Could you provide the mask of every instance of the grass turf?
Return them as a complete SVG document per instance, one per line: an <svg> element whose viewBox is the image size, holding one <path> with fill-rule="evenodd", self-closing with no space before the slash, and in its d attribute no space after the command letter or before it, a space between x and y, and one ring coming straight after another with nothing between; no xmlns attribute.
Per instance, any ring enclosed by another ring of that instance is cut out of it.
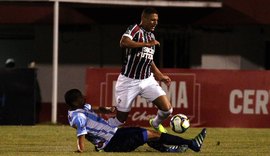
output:
<svg viewBox="0 0 270 156"><path fill-rule="evenodd" d="M65 125L39 125L35 126L0 126L0 155L11 156L18 156L25 155L29 156L34 155L46 156L53 155L63 155L67 156L72 155L78 155L78 153L73 153L76 149L76 134L75 130ZM187 156L194 155L205 155L226 156L230 155L233 156L238 155L247 156L257 155L255 156L265 155L269 155L270 139L270 129L258 129L236 128L207 128L207 137L200 153L196 153L190 150L184 153L177 153L178 154ZM154 154L156 156L175 155L176 153L159 153L146 145L137 149L136 151L124 154L128 156L149 156ZM103 156L122 156L124 153L113 153L95 152L93 146L87 142L85 152L79 155ZM201 128L191 128L183 134L179 135L185 138L192 138L200 132Z"/></svg>

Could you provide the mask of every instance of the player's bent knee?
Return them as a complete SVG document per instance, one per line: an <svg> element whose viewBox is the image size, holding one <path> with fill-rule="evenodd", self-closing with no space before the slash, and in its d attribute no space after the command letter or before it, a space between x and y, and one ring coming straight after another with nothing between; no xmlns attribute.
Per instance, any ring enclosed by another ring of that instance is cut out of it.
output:
<svg viewBox="0 0 270 156"><path fill-rule="evenodd" d="M153 104L157 106L158 108L159 109L165 111L167 111L172 108L172 106L167 97L165 96L161 96L157 98L153 101Z"/></svg>

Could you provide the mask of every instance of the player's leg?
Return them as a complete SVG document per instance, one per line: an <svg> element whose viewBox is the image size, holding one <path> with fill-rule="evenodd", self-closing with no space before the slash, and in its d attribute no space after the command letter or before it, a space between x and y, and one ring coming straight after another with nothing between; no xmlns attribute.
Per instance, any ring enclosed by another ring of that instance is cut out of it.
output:
<svg viewBox="0 0 270 156"><path fill-rule="evenodd" d="M150 147L161 152L166 152L177 153L181 153L185 152L188 148L188 145L167 145L163 144L158 141L149 141L148 140L147 145Z"/></svg>
<svg viewBox="0 0 270 156"><path fill-rule="evenodd" d="M162 133L160 134L156 132L151 130L147 130L148 137L148 141L152 142L152 146L154 141L155 142L157 142L153 145L158 146L158 144L175 145L179 146L186 145L191 149L196 152L199 152L202 146L204 140L206 136L206 129L204 128L195 138L190 140L191 139L185 139L180 137L165 133ZM165 148L163 147L159 145L160 148ZM165 150L169 150L171 149L167 149Z"/></svg>
<svg viewBox="0 0 270 156"><path fill-rule="evenodd" d="M203 129L195 138L190 140L186 139L176 136L165 133L161 133L161 134L155 131L151 130L147 130L143 128L135 127L130 127L126 128L119 128L113 137L104 149L104 151L109 152L127 152L132 151L139 147L148 142L152 143L151 147L163 152L177 152L171 150L167 148L167 150L163 144L172 145L176 145L175 147L179 146L186 145L191 149L196 152L199 152L201 148L206 135L206 129Z"/></svg>
<svg viewBox="0 0 270 156"><path fill-rule="evenodd" d="M147 141L147 130L143 128L137 127L125 127L123 128L118 128L118 129L115 134L111 139L107 145L104 149L104 151L109 152L128 152L133 151L140 146L144 145Z"/></svg>
<svg viewBox="0 0 270 156"><path fill-rule="evenodd" d="M159 133L155 131L151 130L147 130L148 140L149 141L158 141L163 144L172 145L188 145L192 143L192 141L187 139L182 138L180 137L165 133Z"/></svg>
<svg viewBox="0 0 270 156"><path fill-rule="evenodd" d="M117 127L124 124L128 117L129 112L131 109L132 103L139 93L140 89L138 83L140 81L133 80L122 75L119 75L115 88L115 95L117 112L116 117L110 118L108 119L109 125Z"/></svg>
<svg viewBox="0 0 270 156"><path fill-rule="evenodd" d="M160 142L159 139L161 135L161 134L155 131L151 130L147 130L148 139L147 144L150 147L161 152L183 152L179 150L174 149L176 148L172 149L171 147L174 147L172 146L167 146ZM178 149L179 149L181 148L177 148L181 146L176 145L178 146L174 146Z"/></svg>
<svg viewBox="0 0 270 156"><path fill-rule="evenodd" d="M167 132L165 128L163 127L161 123L166 119L168 118L168 116L173 112L171 104L168 99L165 92L164 91L159 85L152 75L144 81L142 86L146 86L143 88L143 92L141 93L142 97L146 98L148 102L149 101L154 103L153 104L158 108L158 111L156 117L152 119L149 120L150 124L154 129L164 133Z"/></svg>
<svg viewBox="0 0 270 156"><path fill-rule="evenodd" d="M160 129L161 125L162 127L161 123L170 116L171 113L172 115L173 110L171 105L166 95L162 95L160 96L153 101L153 104L157 106L158 110L157 114L154 118L150 120L150 125L154 127L158 127ZM163 132L165 131L160 131Z"/></svg>

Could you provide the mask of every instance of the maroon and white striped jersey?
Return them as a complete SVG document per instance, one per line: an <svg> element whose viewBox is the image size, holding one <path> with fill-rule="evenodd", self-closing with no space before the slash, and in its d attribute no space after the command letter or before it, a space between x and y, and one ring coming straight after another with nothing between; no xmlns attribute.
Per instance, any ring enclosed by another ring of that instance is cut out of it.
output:
<svg viewBox="0 0 270 156"><path fill-rule="evenodd" d="M137 48L126 48L124 62L122 67L121 74L125 75L127 77L134 79L143 79L148 78L151 74L151 63L152 63L155 50L155 46L150 47L152 48L147 47ZM129 37L132 40L136 42L148 42L155 39L155 38L154 34L143 29L143 28L136 24L129 26L123 36Z"/></svg>

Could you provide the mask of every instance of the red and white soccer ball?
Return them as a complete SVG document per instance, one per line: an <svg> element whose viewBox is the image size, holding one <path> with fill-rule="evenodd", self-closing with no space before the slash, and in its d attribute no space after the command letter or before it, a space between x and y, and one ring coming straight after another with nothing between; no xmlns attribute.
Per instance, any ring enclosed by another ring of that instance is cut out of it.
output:
<svg viewBox="0 0 270 156"><path fill-rule="evenodd" d="M177 115L173 115L171 118L170 122L170 126L174 132L179 133L184 133L190 126L189 118L186 115L182 114L175 114Z"/></svg>

